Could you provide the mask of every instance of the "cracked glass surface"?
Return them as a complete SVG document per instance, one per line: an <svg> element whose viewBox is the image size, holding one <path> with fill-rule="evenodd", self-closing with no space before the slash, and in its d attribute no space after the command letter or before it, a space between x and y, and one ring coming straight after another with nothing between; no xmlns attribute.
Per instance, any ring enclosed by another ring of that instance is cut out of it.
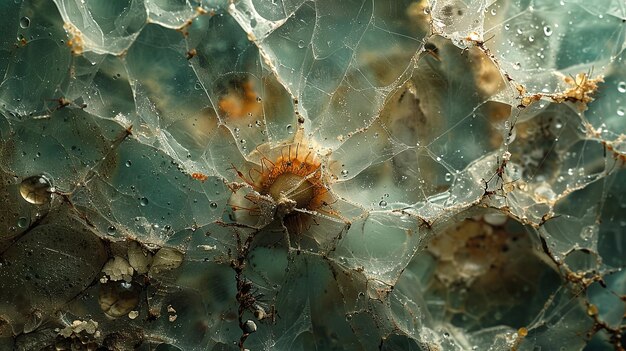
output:
<svg viewBox="0 0 626 351"><path fill-rule="evenodd" d="M623 350L626 344L626 239L626 143L626 5L620 0L419 0L415 1L359 0L132 0L114 1L62 0L8 0L0 3L0 278L0 349L14 350Z"/></svg>

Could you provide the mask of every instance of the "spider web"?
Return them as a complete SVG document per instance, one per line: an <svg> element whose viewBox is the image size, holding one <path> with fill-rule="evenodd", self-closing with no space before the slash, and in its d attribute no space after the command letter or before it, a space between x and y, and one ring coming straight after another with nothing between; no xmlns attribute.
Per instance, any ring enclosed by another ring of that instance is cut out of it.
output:
<svg viewBox="0 0 626 351"><path fill-rule="evenodd" d="M415 1L350 0L126 1L26 0L0 4L5 20L0 25L0 192L4 205L0 210L0 345L8 349L40 349L77 344L123 349L188 350L398 350L500 350L609 348L623 346L624 324L624 166L626 6L618 0L601 1L592 6L584 1L451 0ZM255 181L264 168L298 149L317 157L328 199L321 208L293 210L311 221L296 233L281 217L285 204L261 192ZM34 178L45 190L27 187Z"/></svg>

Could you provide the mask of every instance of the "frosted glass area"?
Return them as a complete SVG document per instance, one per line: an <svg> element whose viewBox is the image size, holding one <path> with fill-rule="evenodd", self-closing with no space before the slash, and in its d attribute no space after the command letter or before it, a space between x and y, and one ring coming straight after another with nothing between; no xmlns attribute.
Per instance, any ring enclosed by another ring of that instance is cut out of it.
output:
<svg viewBox="0 0 626 351"><path fill-rule="evenodd" d="M2 0L0 4L0 350L281 350L530 350L624 350L626 342L626 4L621 0Z"/></svg>

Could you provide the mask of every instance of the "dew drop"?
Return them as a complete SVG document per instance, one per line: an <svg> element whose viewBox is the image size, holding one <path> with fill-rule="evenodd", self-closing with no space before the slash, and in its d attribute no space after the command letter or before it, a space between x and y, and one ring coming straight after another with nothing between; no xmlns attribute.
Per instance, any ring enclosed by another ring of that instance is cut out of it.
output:
<svg viewBox="0 0 626 351"><path fill-rule="evenodd" d="M349 172L348 170L342 170L341 173L341 175L345 178L348 176Z"/></svg>
<svg viewBox="0 0 626 351"><path fill-rule="evenodd" d="M290 134L294 133L293 132L293 126L290 124L289 123L286 127L287 132Z"/></svg>
<svg viewBox="0 0 626 351"><path fill-rule="evenodd" d="M445 174L445 178L444 176L446 182L450 182L452 179L452 174L448 172L448 173Z"/></svg>
<svg viewBox="0 0 626 351"><path fill-rule="evenodd" d="M621 107L617 109L617 115L620 116L624 116L626 113L624 108Z"/></svg>
<svg viewBox="0 0 626 351"><path fill-rule="evenodd" d="M516 70L520 70L521 68L521 63L517 62L515 64L514 62L513 68Z"/></svg>
<svg viewBox="0 0 626 351"><path fill-rule="evenodd" d="M147 206L149 202L147 198L144 197L140 199L140 205L143 206Z"/></svg>
<svg viewBox="0 0 626 351"><path fill-rule="evenodd" d="M301 41L298 41L298 48L302 49L303 48L305 47L305 42L303 40L299 40Z"/></svg>
<svg viewBox="0 0 626 351"><path fill-rule="evenodd" d="M618 83L617 88L620 93L626 93L626 82L622 81Z"/></svg>
<svg viewBox="0 0 626 351"><path fill-rule="evenodd" d="M211 202L210 204L210 208L212 209L216 209L218 208L218 204L215 202Z"/></svg>
<svg viewBox="0 0 626 351"><path fill-rule="evenodd" d="M129 160L128 159L125 163L126 168L127 167L130 167L132 164L133 163Z"/></svg>
<svg viewBox="0 0 626 351"><path fill-rule="evenodd" d="M384 200L381 200L379 203L379 205L382 209L383 208L387 207L388 203Z"/></svg>
<svg viewBox="0 0 626 351"><path fill-rule="evenodd" d="M533 37L532 35L528 37L528 41L530 42L534 42L535 39L534 36Z"/></svg>
<svg viewBox="0 0 626 351"><path fill-rule="evenodd" d="M50 201L51 195L51 183L46 177L42 175L28 177L23 180L20 185L20 193L23 198L29 203L39 205L44 204Z"/></svg>
<svg viewBox="0 0 626 351"><path fill-rule="evenodd" d="M543 27L544 35L548 37L552 35L553 32L552 31L551 27L547 26L545 26Z"/></svg>
<svg viewBox="0 0 626 351"><path fill-rule="evenodd" d="M24 29L29 27L30 25L30 20L29 18L25 16L26 17L22 17L19 22L20 27Z"/></svg>
<svg viewBox="0 0 626 351"><path fill-rule="evenodd" d="M107 228L107 232L110 236L111 235L115 234L116 230L116 227L112 226L110 226Z"/></svg>

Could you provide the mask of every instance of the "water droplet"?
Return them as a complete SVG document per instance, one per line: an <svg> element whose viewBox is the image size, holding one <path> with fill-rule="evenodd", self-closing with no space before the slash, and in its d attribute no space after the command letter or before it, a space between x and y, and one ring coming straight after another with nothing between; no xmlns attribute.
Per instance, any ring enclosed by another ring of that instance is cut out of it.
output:
<svg viewBox="0 0 626 351"><path fill-rule="evenodd" d="M382 200L379 202L379 206L382 208L383 208L387 207L388 203L386 201Z"/></svg>
<svg viewBox="0 0 626 351"><path fill-rule="evenodd" d="M505 24L504 29L508 31L510 28L510 24Z"/></svg>
<svg viewBox="0 0 626 351"><path fill-rule="evenodd" d="M516 70L520 70L521 68L521 64L520 62L516 62L513 64L513 68Z"/></svg>
<svg viewBox="0 0 626 351"><path fill-rule="evenodd" d="M290 124L289 123L286 127L288 133L291 134L293 133L293 126Z"/></svg>
<svg viewBox="0 0 626 351"><path fill-rule="evenodd" d="M29 223L28 219L24 217L20 217L18 220L17 225L18 227L23 228L27 227Z"/></svg>
<svg viewBox="0 0 626 351"><path fill-rule="evenodd" d="M149 202L147 198L144 197L140 199L140 205L143 206L147 206Z"/></svg>
<svg viewBox="0 0 626 351"><path fill-rule="evenodd" d="M534 36L533 37L532 35L528 37L528 41L530 42L534 42L535 39Z"/></svg>
<svg viewBox="0 0 626 351"><path fill-rule="evenodd" d="M51 197L51 183L45 176L41 175L37 176L32 176L25 179L21 182L20 187L20 193L23 198L28 202L33 204L40 205L49 202Z"/></svg>
<svg viewBox="0 0 626 351"><path fill-rule="evenodd" d="M243 324L242 328L244 332L248 334L253 333L257 331L257 326L255 322L251 320L248 320Z"/></svg>
<svg viewBox="0 0 626 351"><path fill-rule="evenodd" d="M303 40L299 40L298 43L298 48L302 49L303 48L305 47L305 42Z"/></svg>
<svg viewBox="0 0 626 351"><path fill-rule="evenodd" d="M107 229L107 233L110 235L111 235L115 234L116 230L117 229L113 226L109 226Z"/></svg>
<svg viewBox="0 0 626 351"><path fill-rule="evenodd" d="M341 173L341 175L345 178L348 176L349 172L348 170L342 170Z"/></svg>
<svg viewBox="0 0 626 351"><path fill-rule="evenodd" d="M549 37L550 36L551 36L553 32L552 31L551 27L547 26L544 26L543 29L545 36Z"/></svg>
<svg viewBox="0 0 626 351"><path fill-rule="evenodd" d="M452 178L452 174L450 174L449 172L445 174L445 178L444 176L446 182L450 182L451 181L453 177Z"/></svg>
<svg viewBox="0 0 626 351"><path fill-rule="evenodd" d="M127 167L130 167L132 164L133 163L129 160L128 159L125 163L126 168Z"/></svg>
<svg viewBox="0 0 626 351"><path fill-rule="evenodd" d="M210 208L215 209L219 208L218 207L218 204L215 202L211 202L210 204Z"/></svg>
<svg viewBox="0 0 626 351"><path fill-rule="evenodd" d="M617 88L620 93L626 93L626 82L622 81L618 83Z"/></svg>
<svg viewBox="0 0 626 351"><path fill-rule="evenodd" d="M491 9L490 14L491 12L491 15L495 16L497 13L496 9Z"/></svg>
<svg viewBox="0 0 626 351"><path fill-rule="evenodd" d="M25 16L26 17L22 17L19 22L20 27L24 29L29 27L30 25L30 20L29 18Z"/></svg>

